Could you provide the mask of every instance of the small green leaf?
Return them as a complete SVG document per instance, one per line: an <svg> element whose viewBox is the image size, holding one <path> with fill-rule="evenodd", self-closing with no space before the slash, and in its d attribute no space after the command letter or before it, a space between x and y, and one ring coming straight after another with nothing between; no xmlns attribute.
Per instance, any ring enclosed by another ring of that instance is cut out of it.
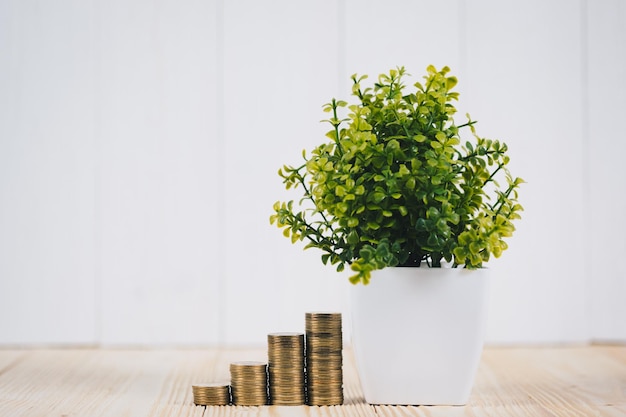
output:
<svg viewBox="0 0 626 417"><path fill-rule="evenodd" d="M453 87L457 85L458 81L456 77L452 76L453 77L448 77L446 80L446 88L449 90L453 88Z"/></svg>
<svg viewBox="0 0 626 417"><path fill-rule="evenodd" d="M375 192L374 194L373 192L372 198L375 203L379 203L385 199L386 197L386 195L384 193L380 192Z"/></svg>
<svg viewBox="0 0 626 417"><path fill-rule="evenodd" d="M354 230L352 230L348 235L346 240L347 240L348 243L352 245L355 245L359 243L359 237L358 233Z"/></svg>
<svg viewBox="0 0 626 417"><path fill-rule="evenodd" d="M367 222L367 228L371 229L372 230L376 230L380 229L380 225L378 223L374 222Z"/></svg>

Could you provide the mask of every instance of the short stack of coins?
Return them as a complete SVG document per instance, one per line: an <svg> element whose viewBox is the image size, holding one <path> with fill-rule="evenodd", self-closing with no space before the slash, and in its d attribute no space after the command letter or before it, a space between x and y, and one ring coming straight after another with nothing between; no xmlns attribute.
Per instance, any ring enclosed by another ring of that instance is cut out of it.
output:
<svg viewBox="0 0 626 417"><path fill-rule="evenodd" d="M343 405L342 341L342 324L341 313L306 313L306 364L308 405Z"/></svg>
<svg viewBox="0 0 626 417"><path fill-rule="evenodd" d="M209 384L198 384L192 385L192 389L195 405L230 405L230 392L228 384L214 383Z"/></svg>
<svg viewBox="0 0 626 417"><path fill-rule="evenodd" d="M250 406L256 406L267 405L268 401L267 384L267 364L260 362L243 361L245 362L234 362L230 364L231 386L232 401L233 405Z"/></svg>
<svg viewBox="0 0 626 417"><path fill-rule="evenodd" d="M300 333L273 333L268 335L268 363L269 385L270 403L273 405L303 405L306 403L305 392L305 375L304 334Z"/></svg>

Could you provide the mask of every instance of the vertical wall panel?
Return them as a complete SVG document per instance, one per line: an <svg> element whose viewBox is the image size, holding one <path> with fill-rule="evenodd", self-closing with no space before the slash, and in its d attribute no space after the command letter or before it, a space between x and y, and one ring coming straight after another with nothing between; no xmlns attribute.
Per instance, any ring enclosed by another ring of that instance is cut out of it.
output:
<svg viewBox="0 0 626 417"><path fill-rule="evenodd" d="M263 344L269 331L289 330L304 331L304 312L313 309L345 309L347 280L321 264L318 253L302 251L302 245L293 246L269 220L273 203L281 198L299 199L298 194L285 194L277 171L284 163L301 164L301 149L309 149L323 139L328 127L319 123L325 116L320 107L337 94L338 43L337 34L337 10L335 1L284 1L262 2L241 0L224 2L224 151L221 169L224 190L222 227L224 296L224 342L230 344Z"/></svg>
<svg viewBox="0 0 626 417"><path fill-rule="evenodd" d="M216 2L198 1L187 2L113 1L100 3L100 21L101 67L100 71L101 129L100 135L101 249L102 342L106 344L177 344L216 343L218 331L217 301L219 297L215 265L217 261L217 174L215 167L218 159L216 144Z"/></svg>
<svg viewBox="0 0 626 417"><path fill-rule="evenodd" d="M94 116L92 105L94 101L93 77L94 51L92 47L92 6L90 2L64 0L57 2L21 1L4 1L0 3L0 343L91 343L95 342L94 279L94 188L93 184Z"/></svg>
<svg viewBox="0 0 626 417"><path fill-rule="evenodd" d="M474 0L467 3L467 88L465 98L469 111L478 122L476 126L478 134L508 142L512 159L510 170L527 181L520 191L520 201L525 208L515 236L510 241L509 249L498 262L489 263L495 275L492 290L491 321L488 331L491 342L562 342L587 340L587 333L584 225L583 166L583 106L581 93L583 86L581 39L581 5L564 0L546 2L538 1L505 3L491 0Z"/></svg>
<svg viewBox="0 0 626 417"><path fill-rule="evenodd" d="M438 68L449 66L455 74L460 75L461 60L460 49L463 24L461 20L461 9L458 1L434 2L422 0L415 1L411 0L372 1L346 0L345 42L346 46L346 78L354 73L370 75L369 81L374 82L378 74L403 65L414 77L414 81L421 81L427 66L431 64Z"/></svg>
<svg viewBox="0 0 626 417"><path fill-rule="evenodd" d="M623 157L626 153L626 138L620 125L626 113L626 47L626 31L623 26L626 19L626 5L623 1L603 0L599 1L587 1L588 21L588 115L589 119L588 142L589 179L587 203L589 207L590 240L586 245L590 265L589 272L592 321L591 337L601 340L626 340L626 304L623 299L626 292L626 264L622 261L626 250L626 195L626 175L623 168Z"/></svg>

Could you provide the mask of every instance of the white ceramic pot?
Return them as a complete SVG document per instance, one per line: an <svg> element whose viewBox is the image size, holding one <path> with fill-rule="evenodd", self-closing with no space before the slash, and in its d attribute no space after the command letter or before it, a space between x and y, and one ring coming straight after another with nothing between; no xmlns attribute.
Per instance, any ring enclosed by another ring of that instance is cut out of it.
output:
<svg viewBox="0 0 626 417"><path fill-rule="evenodd" d="M488 269L468 270L457 268L397 267L374 271L370 284L352 286L352 343L358 371L365 399L369 404L430 405L465 405L469 398L482 351L486 321L488 290Z"/></svg>

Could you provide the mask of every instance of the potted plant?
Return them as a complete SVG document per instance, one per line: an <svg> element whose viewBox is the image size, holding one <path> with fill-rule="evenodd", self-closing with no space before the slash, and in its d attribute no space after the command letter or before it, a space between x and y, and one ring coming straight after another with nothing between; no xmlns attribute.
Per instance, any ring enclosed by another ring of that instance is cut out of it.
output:
<svg viewBox="0 0 626 417"><path fill-rule="evenodd" d="M371 88L362 85L367 76L352 75L352 94L356 99L355 105L334 99L322 109L331 115L326 121L332 126L325 141L308 153L303 152L303 163L293 166L285 165L279 172L287 189L300 187L302 198L297 202L276 202L271 220L293 241L306 241L306 247L322 250L322 263L334 265L341 272L348 264L352 272L349 280L355 285L353 293L353 347L366 400L371 403L404 404L464 404L468 398L482 348L487 283L484 265L492 256L497 257L508 247L504 239L511 236L522 207L517 201L517 192L522 180L510 175L507 167L509 160L506 143L478 136L471 116L458 125L453 118L458 93L452 91L457 82L447 66L439 70L429 65L423 82L416 82L410 90L403 84L407 73L403 67L381 74ZM408 340L394 339L405 335ZM460 136L468 132L469 139Z"/></svg>

